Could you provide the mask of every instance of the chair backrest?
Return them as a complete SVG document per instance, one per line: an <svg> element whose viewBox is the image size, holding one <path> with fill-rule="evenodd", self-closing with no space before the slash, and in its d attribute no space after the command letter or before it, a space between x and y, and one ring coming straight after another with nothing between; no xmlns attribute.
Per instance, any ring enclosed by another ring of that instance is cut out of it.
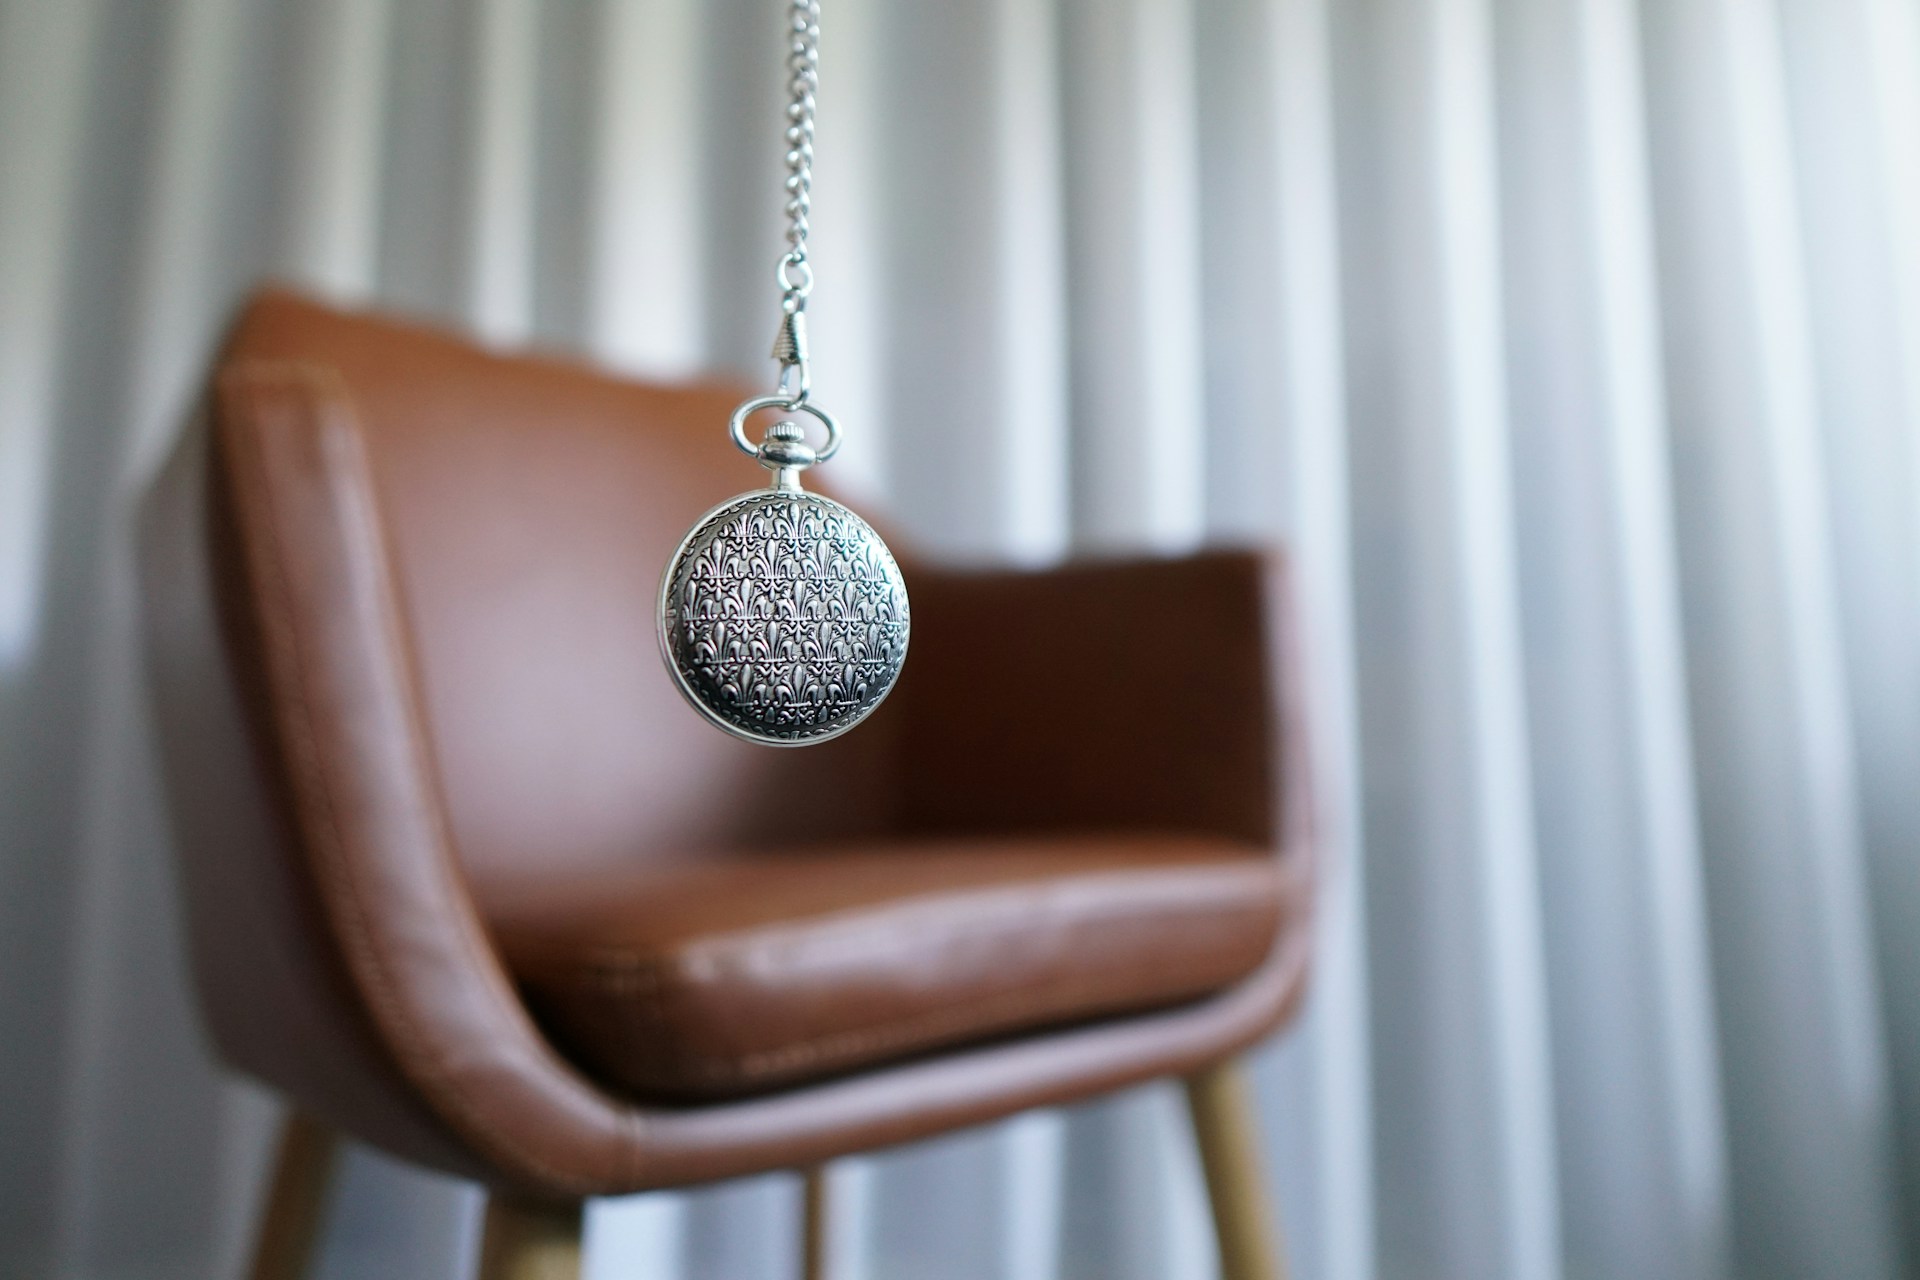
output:
<svg viewBox="0 0 1920 1280"><path fill-rule="evenodd" d="M250 306L235 326L215 378L251 367L306 365L330 381L359 425L371 471L455 846L480 903L557 874L643 856L857 834L885 823L881 770L890 731L886 707L858 735L804 751L771 751L730 739L700 720L664 672L654 622L659 581L672 550L705 509L765 481L765 474L729 444L724 424L743 393L725 385L652 386L620 381L567 361L498 356L440 332L332 310L283 292L268 292Z"/></svg>

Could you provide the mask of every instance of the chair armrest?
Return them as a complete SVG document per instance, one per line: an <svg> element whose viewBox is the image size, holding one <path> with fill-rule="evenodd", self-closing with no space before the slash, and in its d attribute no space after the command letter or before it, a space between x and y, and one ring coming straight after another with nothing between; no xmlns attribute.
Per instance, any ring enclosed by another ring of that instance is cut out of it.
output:
<svg viewBox="0 0 1920 1280"><path fill-rule="evenodd" d="M1293 720L1282 666L1290 665L1284 560L1262 553L1228 549L1178 558L1073 565L1045 572L920 571L911 581L915 628L901 690L901 821L910 831L955 832L1163 830L1213 835L1274 847L1282 844L1282 791L1303 795L1281 772L1303 763L1282 740Z"/></svg>
<svg viewBox="0 0 1920 1280"><path fill-rule="evenodd" d="M326 365L227 358L215 382L210 481L227 524L222 609L244 651L257 729L279 776L289 847L254 849L255 857L288 859L317 913L325 943L308 966L312 983L264 994L309 1018L300 1001L349 1002L349 1016L372 1040L352 1069L370 1078L322 1080L323 1118L349 1132L453 1169L542 1194L580 1195L641 1180L636 1115L583 1079L546 1043L501 967L456 859L417 682L411 636L364 431L344 381ZM377 1101L397 1084L439 1122L430 1153L393 1128ZM309 1070L284 1043L256 1044L238 1054L268 1081L292 1090L308 1083ZM276 1033L270 1022L251 1032L256 1042Z"/></svg>

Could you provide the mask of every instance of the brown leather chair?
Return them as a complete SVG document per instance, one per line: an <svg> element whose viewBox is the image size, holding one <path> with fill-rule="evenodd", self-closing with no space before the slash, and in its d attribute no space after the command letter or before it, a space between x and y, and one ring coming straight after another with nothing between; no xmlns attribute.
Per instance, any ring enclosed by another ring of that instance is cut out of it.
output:
<svg viewBox="0 0 1920 1280"><path fill-rule="evenodd" d="M1235 1055L1290 1016L1307 971L1312 862L1284 571L1271 557L1234 551L1023 572L950 572L903 557L916 619L910 658L894 697L854 734L801 752L755 748L714 731L683 703L660 663L653 612L664 560L702 510L761 481L723 432L737 387L635 385L562 360L496 356L450 336L269 291L247 307L220 355L205 403L143 511L151 662L201 1002L221 1056L293 1102L256 1274L295 1276L314 1233L334 1133L493 1187L484 1253L489 1277L572 1274L582 1199L796 1168L1174 1074L1187 1077L1230 1278L1275 1272ZM810 1257L817 1254L820 1181L809 1178Z"/></svg>

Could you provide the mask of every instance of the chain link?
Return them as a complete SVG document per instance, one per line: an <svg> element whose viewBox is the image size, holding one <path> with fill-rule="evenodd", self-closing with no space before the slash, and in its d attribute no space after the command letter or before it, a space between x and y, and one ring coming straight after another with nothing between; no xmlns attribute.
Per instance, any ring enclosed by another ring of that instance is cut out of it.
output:
<svg viewBox="0 0 1920 1280"><path fill-rule="evenodd" d="M785 179L788 250L779 261L776 276L783 291L782 310L789 317L803 311L814 280L807 250L810 214L815 111L818 80L819 0L790 0L786 65L790 73L786 132Z"/></svg>

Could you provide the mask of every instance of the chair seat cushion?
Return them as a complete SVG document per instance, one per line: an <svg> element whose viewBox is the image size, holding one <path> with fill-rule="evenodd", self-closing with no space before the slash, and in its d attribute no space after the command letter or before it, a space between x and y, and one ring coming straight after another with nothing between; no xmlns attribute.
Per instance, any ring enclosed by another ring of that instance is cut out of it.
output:
<svg viewBox="0 0 1920 1280"><path fill-rule="evenodd" d="M1283 891L1274 859L1262 851L1216 842L1134 838L981 843L951 842L651 862L529 890L494 908L489 922L507 968L557 1047L584 1071L616 1090L652 1100L713 1100L775 1089L937 1049L1189 1001L1223 989L1254 970L1274 945Z"/></svg>

